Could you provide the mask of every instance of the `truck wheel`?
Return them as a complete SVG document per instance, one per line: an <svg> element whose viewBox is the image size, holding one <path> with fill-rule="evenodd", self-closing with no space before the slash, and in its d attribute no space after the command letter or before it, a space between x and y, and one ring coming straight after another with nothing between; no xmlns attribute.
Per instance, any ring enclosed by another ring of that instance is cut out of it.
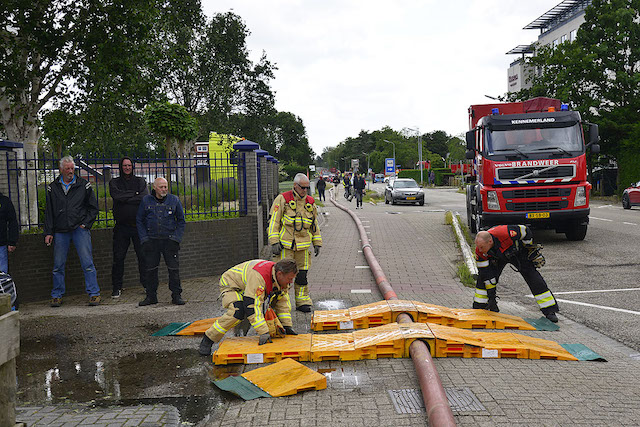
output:
<svg viewBox="0 0 640 427"><path fill-rule="evenodd" d="M624 194L622 200L622 205L624 209L630 209L631 207L631 206L628 194Z"/></svg>
<svg viewBox="0 0 640 427"><path fill-rule="evenodd" d="M574 224L569 230L564 233L569 241L581 241L585 238L587 231L588 225L584 224Z"/></svg>

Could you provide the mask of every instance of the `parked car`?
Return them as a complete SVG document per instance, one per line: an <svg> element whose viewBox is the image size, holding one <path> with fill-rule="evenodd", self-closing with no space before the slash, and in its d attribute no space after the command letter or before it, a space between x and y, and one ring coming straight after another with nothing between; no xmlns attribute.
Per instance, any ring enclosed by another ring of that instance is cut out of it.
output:
<svg viewBox="0 0 640 427"><path fill-rule="evenodd" d="M640 181L635 183L631 183L629 187L624 190L622 197L622 205L624 209L629 209L633 206L640 206Z"/></svg>
<svg viewBox="0 0 640 427"><path fill-rule="evenodd" d="M424 195L424 191L417 183L414 179L406 178L395 178L392 180L390 179L385 189L385 203L388 204L390 203L394 205L397 203L417 203L421 206L424 205L425 200Z"/></svg>
<svg viewBox="0 0 640 427"><path fill-rule="evenodd" d="M384 174L375 174L374 177L374 182L381 182L383 181L385 177Z"/></svg>

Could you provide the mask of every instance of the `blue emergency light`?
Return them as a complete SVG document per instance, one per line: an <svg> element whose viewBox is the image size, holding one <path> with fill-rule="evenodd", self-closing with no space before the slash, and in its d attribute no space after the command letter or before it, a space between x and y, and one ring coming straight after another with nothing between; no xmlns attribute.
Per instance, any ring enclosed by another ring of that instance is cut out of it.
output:
<svg viewBox="0 0 640 427"><path fill-rule="evenodd" d="M495 115L499 114L499 109L497 108L492 108L492 110L491 110L493 115Z"/></svg>
<svg viewBox="0 0 640 427"><path fill-rule="evenodd" d="M561 111L568 111L569 109L569 108L568 104L563 103L562 105L561 103Z"/></svg>

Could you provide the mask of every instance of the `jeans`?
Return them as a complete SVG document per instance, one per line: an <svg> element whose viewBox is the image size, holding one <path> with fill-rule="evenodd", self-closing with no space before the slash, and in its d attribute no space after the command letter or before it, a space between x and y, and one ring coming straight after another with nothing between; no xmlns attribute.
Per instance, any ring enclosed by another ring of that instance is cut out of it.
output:
<svg viewBox="0 0 640 427"><path fill-rule="evenodd" d="M144 279L146 270L139 237L136 226L116 224L113 230L113 253L112 276L112 286L114 291L122 289L124 270L124 264L130 243L133 242L133 247L137 257L140 282L144 287L145 282Z"/></svg>
<svg viewBox="0 0 640 427"><path fill-rule="evenodd" d="M89 296L97 296L101 294L97 280L97 274L92 257L92 248L90 230L79 227L73 231L60 233L54 233L54 256L53 279L53 288L51 294L51 298L61 298L65 292L65 268L69 247L72 240L79 257L84 274L86 291Z"/></svg>
<svg viewBox="0 0 640 427"><path fill-rule="evenodd" d="M318 189L319 199L321 201L326 200L325 197L325 189Z"/></svg>
<svg viewBox="0 0 640 427"><path fill-rule="evenodd" d="M0 271L7 273L8 273L8 246L6 245L4 246L0 246Z"/></svg>
<svg viewBox="0 0 640 427"><path fill-rule="evenodd" d="M151 239L142 245L142 251L144 255L145 265L147 270L145 275L147 296L153 299L157 298L158 278L158 271L160 260L161 253L168 269L169 281L169 288L172 294L172 298L181 295L182 291L179 273L179 259L178 255L179 249L179 243L169 239Z"/></svg>
<svg viewBox="0 0 640 427"><path fill-rule="evenodd" d="M355 190L356 202L357 202L356 205L357 207L361 207L362 205L363 194L363 190L357 189Z"/></svg>

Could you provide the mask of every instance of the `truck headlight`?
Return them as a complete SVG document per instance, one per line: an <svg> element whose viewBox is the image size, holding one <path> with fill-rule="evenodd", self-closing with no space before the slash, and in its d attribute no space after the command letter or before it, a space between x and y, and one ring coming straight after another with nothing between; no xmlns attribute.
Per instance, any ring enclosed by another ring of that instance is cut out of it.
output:
<svg viewBox="0 0 640 427"><path fill-rule="evenodd" d="M574 205L575 207L579 206L583 206L586 205L587 201L586 196L586 190L584 186L579 186L581 187L577 187L576 192L575 200L574 201Z"/></svg>
<svg viewBox="0 0 640 427"><path fill-rule="evenodd" d="M499 204L497 193L494 191L488 191L487 194L487 208L491 210L498 210L500 209Z"/></svg>

